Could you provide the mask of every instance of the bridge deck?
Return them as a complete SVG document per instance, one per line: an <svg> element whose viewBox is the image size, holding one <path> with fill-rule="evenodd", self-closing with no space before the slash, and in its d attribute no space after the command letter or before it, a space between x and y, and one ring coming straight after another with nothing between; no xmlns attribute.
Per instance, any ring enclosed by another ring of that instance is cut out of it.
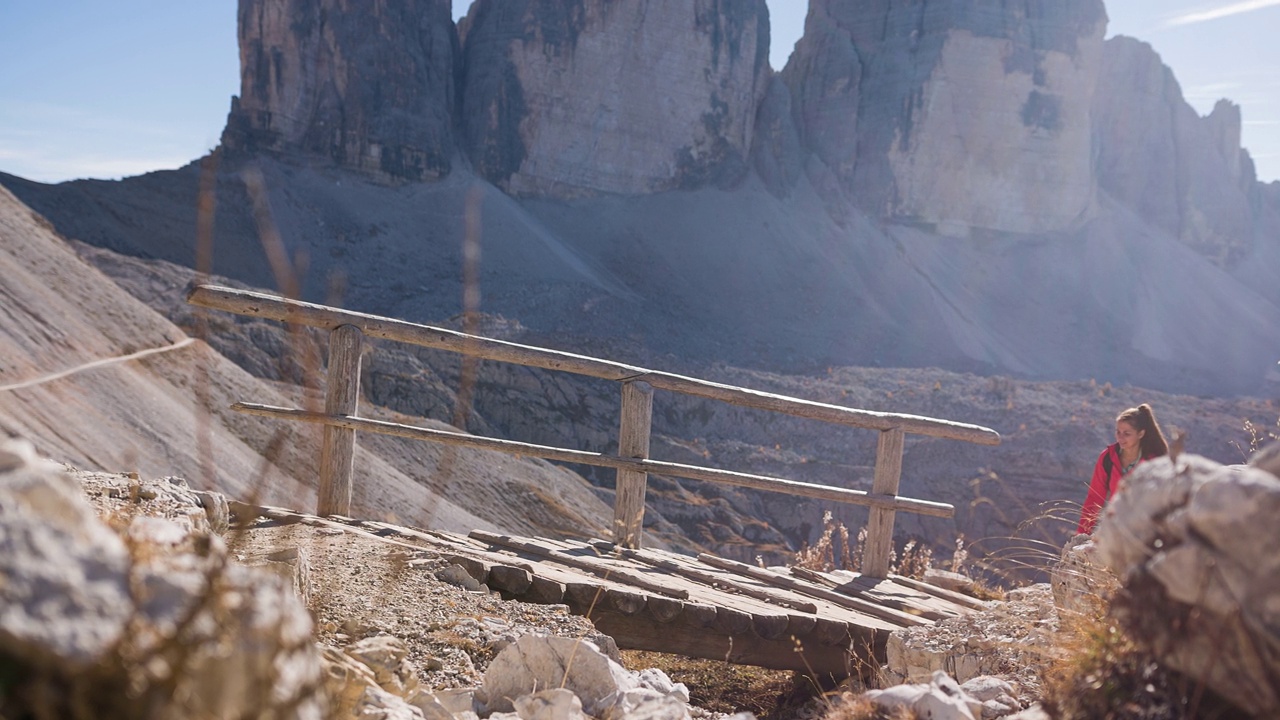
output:
<svg viewBox="0 0 1280 720"><path fill-rule="evenodd" d="M232 505L241 522L254 515L285 523L331 525L438 552L464 568L477 580L513 599L536 603L562 603L591 620L622 647L834 676L865 673L882 663L888 632L968 613L985 606L979 600L899 576L877 579L844 572L826 573L796 569L762 568L705 554L694 557L654 549L626 550L604 540L587 542L507 536L475 531L467 535L413 529L381 522L317 516L283 509Z"/></svg>

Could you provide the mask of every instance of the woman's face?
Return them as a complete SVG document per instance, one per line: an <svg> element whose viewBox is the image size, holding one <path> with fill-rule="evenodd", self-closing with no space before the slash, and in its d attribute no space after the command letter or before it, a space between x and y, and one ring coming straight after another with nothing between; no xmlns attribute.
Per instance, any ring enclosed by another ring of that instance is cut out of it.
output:
<svg viewBox="0 0 1280 720"><path fill-rule="evenodd" d="M1115 437L1117 442L1123 450L1130 451L1139 446L1141 439L1145 435L1145 431L1141 431L1137 429L1130 423L1126 421L1117 421L1116 426Z"/></svg>

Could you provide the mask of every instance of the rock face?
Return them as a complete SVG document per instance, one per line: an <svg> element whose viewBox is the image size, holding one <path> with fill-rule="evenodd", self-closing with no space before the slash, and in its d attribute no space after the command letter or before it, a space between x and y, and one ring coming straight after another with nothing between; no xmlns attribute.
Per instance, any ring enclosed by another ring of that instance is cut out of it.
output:
<svg viewBox="0 0 1280 720"><path fill-rule="evenodd" d="M1251 159L1241 147L1241 108L1221 99L1207 117L1201 117L1187 104L1171 71L1148 44L1121 35L1105 42L1093 122L1098 143L1097 171L1099 187L1152 224L1163 229L1224 268L1236 265L1253 246L1254 218L1250 202L1257 182Z"/></svg>
<svg viewBox="0 0 1280 720"><path fill-rule="evenodd" d="M1092 211L1095 190L1091 165L1091 128L1089 117L1106 18L1101 0L1031 0L995 13L977 1L951 3L817 0L811 2L805 33L784 74L795 95L795 114L807 147L833 171L858 205L877 217L936 226L944 234L964 234L973 227L1025 234L1065 229Z"/></svg>
<svg viewBox="0 0 1280 720"><path fill-rule="evenodd" d="M768 83L769 22L764 0L575 0L478 0L466 20L462 120L471 159L481 174L514 196L568 196L599 193L640 194L734 180L743 174L751 144L755 111Z"/></svg>
<svg viewBox="0 0 1280 720"><path fill-rule="evenodd" d="M406 0L369 5L349 0L243 0L239 7L238 29L241 59L241 95L234 101L222 144L230 150L295 152L327 158L343 166L407 180L436 178L449 172L454 154L453 127L457 38L448 0Z"/></svg>
<svg viewBox="0 0 1280 720"><path fill-rule="evenodd" d="M1105 510L1095 535L1099 558L1123 581L1124 592L1113 604L1132 633L1148 640L1163 663L1201 682L1255 716L1273 718L1280 709L1280 635L1274 621L1276 600L1280 595L1280 560L1273 551L1280 539L1274 517L1280 510L1280 478L1256 466L1222 466L1197 455L1148 462L1137 469Z"/></svg>

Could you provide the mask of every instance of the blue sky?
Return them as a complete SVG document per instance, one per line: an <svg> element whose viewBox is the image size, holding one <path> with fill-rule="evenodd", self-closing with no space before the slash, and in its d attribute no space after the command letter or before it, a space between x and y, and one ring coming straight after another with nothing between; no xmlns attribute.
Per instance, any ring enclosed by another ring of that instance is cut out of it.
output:
<svg viewBox="0 0 1280 720"><path fill-rule="evenodd" d="M113 178L180 166L216 146L232 96L239 91L234 0L0 0L0 170L47 183L82 177ZM1109 0L1109 34L1128 34L1151 43L1175 72L1189 102L1203 114L1224 96L1243 106L1243 141L1255 159L1261 180L1280 180L1280 0ZM773 29L772 64L781 67L802 30L807 0L769 0ZM470 0L454 0L455 17L465 12Z"/></svg>

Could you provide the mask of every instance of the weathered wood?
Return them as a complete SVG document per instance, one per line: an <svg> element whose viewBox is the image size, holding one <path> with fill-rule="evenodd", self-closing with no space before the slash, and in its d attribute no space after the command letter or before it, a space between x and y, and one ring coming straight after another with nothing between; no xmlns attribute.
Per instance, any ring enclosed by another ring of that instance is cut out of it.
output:
<svg viewBox="0 0 1280 720"><path fill-rule="evenodd" d="M573 354L469 335L441 328L422 325L248 291L209 285L198 285L188 293L187 302L194 305L251 316L330 329L349 324L359 328L367 336L450 351L485 359L574 373L617 381L629 379L645 381L657 388L729 403L842 425L880 430L898 428L912 433L989 445L999 445L999 433L984 427L913 415L867 411L740 388Z"/></svg>
<svg viewBox="0 0 1280 720"><path fill-rule="evenodd" d="M623 458L644 460L648 458L650 449L653 388L645 382L627 381L622 384L621 414L618 455ZM647 472L618 469L616 473L615 506L613 536L615 542L624 547L637 548L641 546L647 479Z"/></svg>
<svg viewBox="0 0 1280 720"><path fill-rule="evenodd" d="M553 580L537 575L533 575L530 588L521 598L528 602L547 604L561 604L567 589L564 583Z"/></svg>
<svg viewBox="0 0 1280 720"><path fill-rule="evenodd" d="M632 459L597 453L558 448L470 435L465 433L418 427L370 419L321 413L249 403L239 402L230 406L233 410L259 416L338 426L356 430L502 452L510 454L633 471L659 474L713 482L830 501L885 508L931 516L948 518L954 516L954 507L949 504L902 497L876 495L862 491L661 461Z"/></svg>
<svg viewBox="0 0 1280 720"><path fill-rule="evenodd" d="M647 609L654 619L661 623L669 623L676 619L684 610L685 603L679 600L657 596L650 596L647 603Z"/></svg>
<svg viewBox="0 0 1280 720"><path fill-rule="evenodd" d="M890 556L893 550L893 540L894 510L881 507L873 507L870 512L867 528L867 538L863 553L862 574L884 579L889 573ZM904 432L900 427L881 431L878 441L876 460L872 489L872 494L896 496L899 488L904 446Z"/></svg>
<svg viewBox="0 0 1280 720"><path fill-rule="evenodd" d="M594 614L592 620L598 630L614 638L621 647L694 657L837 678L847 677L850 667L867 666L876 662L869 647L862 650L868 657L854 657L845 632L845 645L814 642L798 644L786 635L773 639L762 638L752 633L734 635L722 632L714 625L697 624L695 613L686 612L670 624L655 624L643 614L628 616L608 610Z"/></svg>
<svg viewBox="0 0 1280 720"><path fill-rule="evenodd" d="M471 532L470 536L491 544L518 549L523 552L555 560L556 562L578 568L607 579L611 579L664 595L681 599L688 599L688 590L668 587L637 574L626 572L610 566L606 563L573 555L567 552L517 538L477 530Z"/></svg>
<svg viewBox="0 0 1280 720"><path fill-rule="evenodd" d="M882 607L870 602L850 597L828 589L805 584L791 577L743 563L703 553L697 556L699 561L746 575L770 584L827 601L891 623L899 627L929 624L926 620L913 615Z"/></svg>
<svg viewBox="0 0 1280 720"><path fill-rule="evenodd" d="M647 596L639 593L623 591L613 588L607 588L605 594L606 600L611 608L625 615L634 615L644 610L647 604Z"/></svg>
<svg viewBox="0 0 1280 720"><path fill-rule="evenodd" d="M727 635L739 637L752 633L753 623L751 614L729 607L721 606L717 608L714 627Z"/></svg>
<svg viewBox="0 0 1280 720"><path fill-rule="evenodd" d="M894 574L889 577L892 581L931 595L940 599L976 610L985 610L989 608L989 604L985 601L960 593L911 578Z"/></svg>
<svg viewBox="0 0 1280 720"><path fill-rule="evenodd" d="M532 585L532 574L526 569L504 565L494 565L489 568L488 583L491 587L519 596L526 594Z"/></svg>
<svg viewBox="0 0 1280 720"><path fill-rule="evenodd" d="M467 572L478 583L483 584L487 584L489 577L489 573L491 566L487 563L477 558L461 555L452 554L446 556L446 560L453 564L457 565Z"/></svg>
<svg viewBox="0 0 1280 720"><path fill-rule="evenodd" d="M566 582L565 601L581 614L589 616L599 608L600 608L605 596L605 588L600 584L588 582Z"/></svg>
<svg viewBox="0 0 1280 720"><path fill-rule="evenodd" d="M768 603L809 613L818 613L817 606L812 602L788 597L756 588L726 577L692 567L684 563L662 557L650 552L620 548L601 542L592 544L599 548L616 551L623 557L677 574L710 586L721 585L730 592L739 593Z"/></svg>
<svg viewBox="0 0 1280 720"><path fill-rule="evenodd" d="M323 516L349 514L351 505L355 444L355 430L336 426L324 426L317 498L317 514ZM357 416L360 384L362 335L359 328L346 323L330 331L325 406L325 414Z"/></svg>
<svg viewBox="0 0 1280 720"><path fill-rule="evenodd" d="M880 605L923 617L935 621L963 614L953 609L944 611L934 606L932 602L935 598L920 592L913 596L902 593L905 588L887 580L874 578L867 576L858 576L846 582L841 582L819 572L800 567L790 567L790 573L802 579L852 597L859 597ZM880 588L881 584L888 586L885 590Z"/></svg>
<svg viewBox="0 0 1280 720"><path fill-rule="evenodd" d="M752 628L755 634L766 639L776 639L789 631L790 617L784 614L766 615L752 614Z"/></svg>

